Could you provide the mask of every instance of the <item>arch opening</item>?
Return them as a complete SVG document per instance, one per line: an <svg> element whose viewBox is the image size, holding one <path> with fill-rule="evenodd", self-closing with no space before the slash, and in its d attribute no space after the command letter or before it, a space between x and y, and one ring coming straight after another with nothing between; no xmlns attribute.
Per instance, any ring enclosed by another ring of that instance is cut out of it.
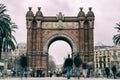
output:
<svg viewBox="0 0 120 80"><path fill-rule="evenodd" d="M56 65L62 65L64 62L64 60L67 56L69 53L71 56L72 52L72 49L69 43L63 40L57 40L53 42L49 45L48 52L49 56L52 56L54 61L55 61Z"/></svg>

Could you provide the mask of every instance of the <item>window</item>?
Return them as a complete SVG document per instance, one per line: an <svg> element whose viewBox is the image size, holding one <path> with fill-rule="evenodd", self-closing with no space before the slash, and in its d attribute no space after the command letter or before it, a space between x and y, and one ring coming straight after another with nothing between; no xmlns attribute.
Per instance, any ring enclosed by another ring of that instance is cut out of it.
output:
<svg viewBox="0 0 120 80"><path fill-rule="evenodd" d="M110 63L108 63L108 67L110 68Z"/></svg>
<svg viewBox="0 0 120 80"><path fill-rule="evenodd" d="M98 63L98 59L96 59L96 63Z"/></svg>
<svg viewBox="0 0 120 80"><path fill-rule="evenodd" d="M98 64L96 64L96 68L98 68Z"/></svg>
<svg viewBox="0 0 120 80"><path fill-rule="evenodd" d="M106 62L104 62L104 69L106 66Z"/></svg>
<svg viewBox="0 0 120 80"><path fill-rule="evenodd" d="M99 60L100 68L102 68L102 57L100 55Z"/></svg>
<svg viewBox="0 0 120 80"><path fill-rule="evenodd" d="M108 58L108 62L110 62L110 58Z"/></svg>
<svg viewBox="0 0 120 80"><path fill-rule="evenodd" d="M112 57L113 57L114 60L118 59L117 58L117 56L115 52L114 52Z"/></svg>
<svg viewBox="0 0 120 80"><path fill-rule="evenodd" d="M102 57L100 55L99 59L100 63L102 61Z"/></svg>
<svg viewBox="0 0 120 80"><path fill-rule="evenodd" d="M106 56L103 56L103 61L106 62Z"/></svg>
<svg viewBox="0 0 120 80"><path fill-rule="evenodd" d="M102 67L102 63L100 63L100 70Z"/></svg>

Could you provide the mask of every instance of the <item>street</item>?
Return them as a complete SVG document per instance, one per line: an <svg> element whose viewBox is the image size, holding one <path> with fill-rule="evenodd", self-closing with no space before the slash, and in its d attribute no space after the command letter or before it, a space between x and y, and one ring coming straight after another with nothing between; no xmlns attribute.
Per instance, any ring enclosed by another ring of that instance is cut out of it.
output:
<svg viewBox="0 0 120 80"><path fill-rule="evenodd" d="M51 77L47 77L43 78L3 78L5 79L1 78L0 79L1 80L68 80L67 78L59 77L55 77L49 78ZM116 80L120 80L120 79L112 79L108 78L110 79L104 78L85 78L81 77L79 80ZM69 80L78 80L77 78L72 78Z"/></svg>

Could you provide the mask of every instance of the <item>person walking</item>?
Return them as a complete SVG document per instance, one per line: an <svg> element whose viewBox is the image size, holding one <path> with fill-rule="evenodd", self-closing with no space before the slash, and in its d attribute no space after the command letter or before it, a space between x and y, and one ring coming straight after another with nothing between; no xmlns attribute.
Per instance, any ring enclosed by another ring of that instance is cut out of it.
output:
<svg viewBox="0 0 120 80"><path fill-rule="evenodd" d="M86 60L85 63L84 61L82 65L83 73L84 78L88 77L87 76L87 65Z"/></svg>
<svg viewBox="0 0 120 80"><path fill-rule="evenodd" d="M39 77L42 77L43 75L43 71L41 67L39 70Z"/></svg>
<svg viewBox="0 0 120 80"><path fill-rule="evenodd" d="M82 63L82 61L79 54L77 54L74 59L75 71L75 78L76 76L79 80L80 76L80 66Z"/></svg>
<svg viewBox="0 0 120 80"><path fill-rule="evenodd" d="M70 59L70 55L68 53L68 58L66 58L66 59L63 66L67 71L66 75L67 73L67 79L70 79L71 75L70 73L73 65L73 61L71 57Z"/></svg>
<svg viewBox="0 0 120 80"><path fill-rule="evenodd" d="M37 77L39 77L39 70L37 70Z"/></svg>
<svg viewBox="0 0 120 80"><path fill-rule="evenodd" d="M110 72L109 68L107 67L106 66L105 70L107 77L108 78L109 78Z"/></svg>
<svg viewBox="0 0 120 80"><path fill-rule="evenodd" d="M50 76L51 78L53 74L50 70Z"/></svg>
<svg viewBox="0 0 120 80"><path fill-rule="evenodd" d="M92 77L92 72L91 72L93 69L94 64L93 66L93 60L91 59L87 64L87 70L88 68L87 73L87 77Z"/></svg>
<svg viewBox="0 0 120 80"><path fill-rule="evenodd" d="M115 80L116 78L116 74L117 70L115 65L113 65L112 70L114 77Z"/></svg>

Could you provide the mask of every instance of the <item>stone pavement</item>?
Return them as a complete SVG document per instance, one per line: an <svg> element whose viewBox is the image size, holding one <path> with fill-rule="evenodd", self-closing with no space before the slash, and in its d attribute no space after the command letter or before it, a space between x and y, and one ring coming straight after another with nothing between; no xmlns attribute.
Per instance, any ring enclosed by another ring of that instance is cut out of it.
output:
<svg viewBox="0 0 120 80"><path fill-rule="evenodd" d="M49 78L51 77L47 77L43 78L3 78L5 79L1 78L0 79L1 80L68 80L68 79L61 77L55 77ZM120 79L113 79L101 78L80 78L79 80L116 80L120 80ZM78 80L77 78L72 78L69 80Z"/></svg>

